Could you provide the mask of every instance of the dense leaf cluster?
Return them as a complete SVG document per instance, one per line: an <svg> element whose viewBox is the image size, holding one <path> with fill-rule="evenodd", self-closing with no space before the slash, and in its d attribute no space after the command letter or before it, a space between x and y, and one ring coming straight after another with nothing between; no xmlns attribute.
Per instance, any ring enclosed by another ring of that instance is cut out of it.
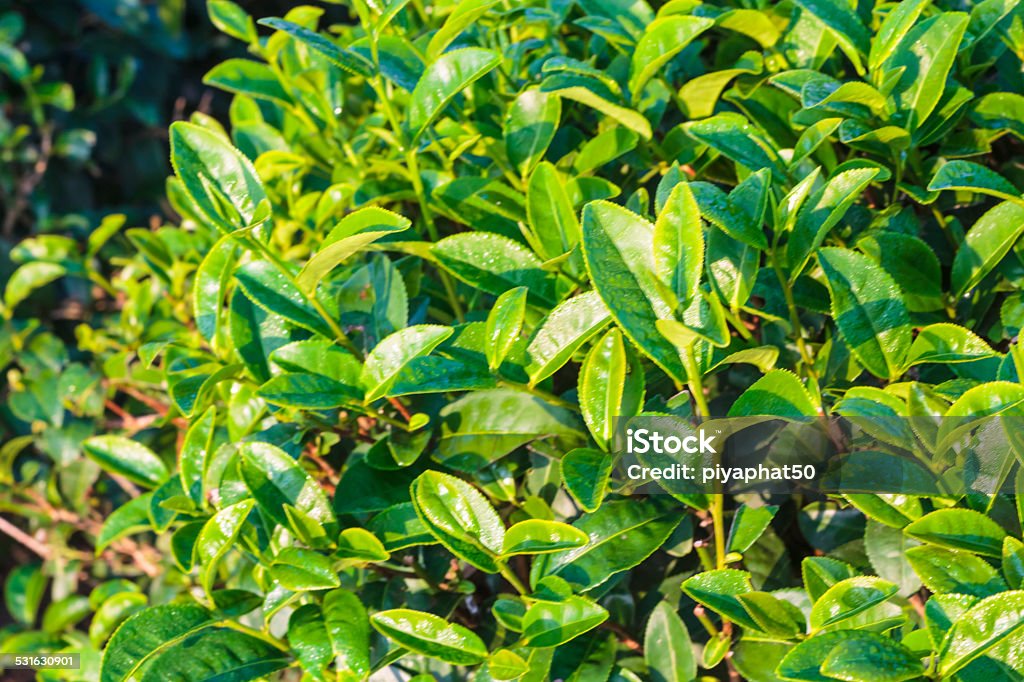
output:
<svg viewBox="0 0 1024 682"><path fill-rule="evenodd" d="M298 667L308 679L364 680L375 671L457 680L749 680L864 681L1021 679L1024 638L1024 509L1013 495L633 495L610 477L616 418L655 413L689 418L766 415L795 420L839 416L906 430L878 437L910 462L940 460L964 434L918 418L1018 416L1024 402L1018 334L1024 322L1024 201L1017 155L1024 132L1024 15L1014 1L850 3L840 0L739 3L672 0L654 11L645 1L352 3L353 23L321 26L322 9L306 6L257 22L232 1L210 0L210 20L249 50L210 69L205 82L233 94L227 125L201 114L171 126L168 198L180 224L125 232L136 253L98 267L120 225L108 221L90 236L81 271L68 270L64 251L30 249L3 292L6 313L57 277L87 273L112 311L76 334L97 361L45 395L12 385L9 409L31 410L34 431L0 449L3 494L48 504L53 518L24 518L29 530L67 523L61 508L102 503L89 490L107 491L118 503L100 525L49 535L44 571L30 565L11 574L4 599L19 624L4 631L0 650L65 648L85 654L84 677L105 680L254 679ZM119 416L121 429L75 440L62 421L88 411ZM85 566L83 540L113 568L93 564L79 587L62 580L40 617L47 578ZM52 339L25 334L17 351L29 359ZM1020 488L1024 478L1012 457L995 478ZM22 455L34 448L53 458L52 475Z"/></svg>

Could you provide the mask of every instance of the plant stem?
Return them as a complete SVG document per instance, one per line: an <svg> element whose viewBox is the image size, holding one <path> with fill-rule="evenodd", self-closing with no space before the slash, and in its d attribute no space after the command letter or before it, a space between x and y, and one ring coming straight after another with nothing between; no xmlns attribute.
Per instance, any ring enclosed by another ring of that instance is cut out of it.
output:
<svg viewBox="0 0 1024 682"><path fill-rule="evenodd" d="M45 560L50 559L50 548L5 519L6 518L0 517L0 531L26 547Z"/></svg>
<svg viewBox="0 0 1024 682"><path fill-rule="evenodd" d="M236 621L226 619L217 623L218 625L232 629L258 639L266 643L283 652L287 652L288 648L275 638L262 631L244 625Z"/></svg>
<svg viewBox="0 0 1024 682"><path fill-rule="evenodd" d="M373 418L386 423L394 427L402 429L404 431L408 432L409 430L408 424L394 418L380 411L368 404L361 406L361 409L369 416Z"/></svg>
<svg viewBox="0 0 1024 682"><path fill-rule="evenodd" d="M714 562L711 557L704 542L702 541L694 543L694 547L702 566L705 571L713 570L715 566Z"/></svg>
<svg viewBox="0 0 1024 682"><path fill-rule="evenodd" d="M411 142L406 140L405 136L379 75L369 81L382 105L400 150L404 155L417 201L419 205L422 218L432 241L436 243L440 238L427 201L419 169L415 146ZM446 292L447 298L457 321L462 324L465 320L464 313L458 299L454 286L447 272L438 267L439 275ZM379 71L379 58L377 52L377 39L375 35L371 37L372 58Z"/></svg>
<svg viewBox="0 0 1024 682"><path fill-rule="evenodd" d="M727 309L723 307L723 311L733 326L744 340L748 341L752 339L752 335L743 322L738 309Z"/></svg>
<svg viewBox="0 0 1024 682"><path fill-rule="evenodd" d="M577 413L581 412L579 406L563 399L549 392L531 385L501 379L500 384L526 391L548 402Z"/></svg>
<svg viewBox="0 0 1024 682"><path fill-rule="evenodd" d="M699 605L693 609L694 615L708 633L710 637L716 637L719 635L719 631L713 622L707 615L705 608Z"/></svg>
<svg viewBox="0 0 1024 682"><path fill-rule="evenodd" d="M414 148L407 148L404 153L416 197L419 204L421 214L431 240L436 243L439 239L439 234L426 198L425 191L420 174L416 152ZM460 324L465 321L464 313L455 291L454 284L446 271L438 267L439 276L446 291L448 300L456 319Z"/></svg>
<svg viewBox="0 0 1024 682"><path fill-rule="evenodd" d="M803 329L793 295L792 288L780 267L773 256L773 267L783 292L789 315L793 334L804 365L810 378L816 379L816 373L813 366L813 359L803 337Z"/></svg>
<svg viewBox="0 0 1024 682"><path fill-rule="evenodd" d="M499 572L520 594L525 595L529 594L531 592L526 587L509 567L506 563L499 563Z"/></svg>
<svg viewBox="0 0 1024 682"><path fill-rule="evenodd" d="M693 344L689 344L684 350L683 359L687 375L687 386L696 405L697 409L697 417L706 418L710 415L708 405L704 394L701 376L694 352Z"/></svg>
<svg viewBox="0 0 1024 682"><path fill-rule="evenodd" d="M362 354L336 321L328 313L317 299L315 291L307 295L289 269L286 263L256 237L251 236L244 240L247 244L255 246L256 250L275 266L288 281L301 293L327 325L335 336L335 341L355 355L357 359L362 360Z"/></svg>
<svg viewBox="0 0 1024 682"><path fill-rule="evenodd" d="M710 510L713 528L715 551L715 565L718 570L726 567L725 557L724 502L725 495L720 491L712 495L712 504ZM720 483L715 485L720 486Z"/></svg>

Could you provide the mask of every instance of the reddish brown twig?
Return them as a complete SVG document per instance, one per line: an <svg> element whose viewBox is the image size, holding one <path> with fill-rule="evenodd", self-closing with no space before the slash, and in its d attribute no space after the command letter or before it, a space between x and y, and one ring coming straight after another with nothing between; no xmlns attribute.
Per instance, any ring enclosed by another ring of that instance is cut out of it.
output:
<svg viewBox="0 0 1024 682"><path fill-rule="evenodd" d="M635 639L621 626L616 623L606 621L599 626L613 633L621 643L629 649L643 656L644 650L642 644Z"/></svg>
<svg viewBox="0 0 1024 682"><path fill-rule="evenodd" d="M1 515L0 518L0 532L4 533L43 559L48 560L51 554L49 547L11 523Z"/></svg>

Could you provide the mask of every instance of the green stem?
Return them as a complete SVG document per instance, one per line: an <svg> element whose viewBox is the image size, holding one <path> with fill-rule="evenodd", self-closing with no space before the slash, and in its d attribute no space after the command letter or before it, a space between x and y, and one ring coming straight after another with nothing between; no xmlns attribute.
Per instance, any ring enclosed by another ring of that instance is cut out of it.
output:
<svg viewBox="0 0 1024 682"><path fill-rule="evenodd" d="M307 296L285 262L257 238L251 236L244 240L246 244L252 246L279 270L284 277L301 293L327 325L335 336L335 341L346 348L358 359L362 360L362 354L336 321L328 313L317 299L315 290Z"/></svg>
<svg viewBox="0 0 1024 682"><path fill-rule="evenodd" d="M360 407L367 415L407 432L409 431L409 425L378 410L367 404Z"/></svg>
<svg viewBox="0 0 1024 682"><path fill-rule="evenodd" d="M699 606L694 609L694 615L712 638L719 636L719 631L711 619L707 616L706 611L703 606Z"/></svg>
<svg viewBox="0 0 1024 682"><path fill-rule="evenodd" d="M370 80L370 84L382 106L400 150L404 155L422 217L431 240L436 243L440 238L427 202L426 196L419 170L415 147L406 139L402 128L391 104L391 99L386 91L380 75ZM445 271L438 269L439 275L446 292L448 300L456 319L460 323L465 321L464 313L457 297L453 282ZM371 37L371 48L372 58L379 73L379 62L377 37L374 33Z"/></svg>
<svg viewBox="0 0 1024 682"><path fill-rule="evenodd" d="M500 574L522 595L528 595L530 591L519 579L511 569L504 562L499 562L498 565Z"/></svg>
<svg viewBox="0 0 1024 682"><path fill-rule="evenodd" d="M411 565L414 574L422 580L427 583L433 592L441 592L441 587L433 579L423 565L418 561L413 561Z"/></svg>
<svg viewBox="0 0 1024 682"><path fill-rule="evenodd" d="M405 149L405 157L413 185L414 191L419 205L422 218L432 241L436 243L439 239L439 234L427 201L425 190L421 178L415 149ZM438 268L439 275L446 292L448 300L456 319L460 324L466 320L454 286L447 272L442 269Z"/></svg>
<svg viewBox="0 0 1024 682"><path fill-rule="evenodd" d="M381 77L378 75L369 81L377 96L388 120L400 150L404 154L416 197L420 207L420 211L431 240L436 243L439 237L426 197L419 170L415 147L411 142L406 140L403 130L395 113ZM454 285L447 273L439 269L440 278L445 288L448 300L456 319L461 323L465 321L464 314L455 291ZM371 56L379 74L378 38L375 33L371 35Z"/></svg>
<svg viewBox="0 0 1024 682"><path fill-rule="evenodd" d="M804 365L809 377L816 379L816 375L813 365L813 359L809 349L803 337L803 329L793 295L792 289L780 266L773 256L773 266L783 292L788 311L793 334Z"/></svg>
<svg viewBox="0 0 1024 682"><path fill-rule="evenodd" d="M684 365L687 375L687 386L696 405L698 417L707 418L710 414L707 402L704 394L701 376L694 352L693 343L685 348L683 356Z"/></svg>
<svg viewBox="0 0 1024 682"><path fill-rule="evenodd" d="M379 76L370 81L371 86L375 92L383 107L387 118L397 141L399 145L400 151L405 152L407 147L403 131L396 115L391 105L390 100L384 88Z"/></svg>
<svg viewBox="0 0 1024 682"><path fill-rule="evenodd" d="M715 564L707 549L706 544L702 542L694 544L694 548L705 571L709 571L715 569Z"/></svg>
<svg viewBox="0 0 1024 682"><path fill-rule="evenodd" d="M528 384L524 384L503 379L499 383L503 385L526 391L548 402L563 408L579 413L580 409L579 406L563 399L552 393Z"/></svg>
<svg viewBox="0 0 1024 682"><path fill-rule="evenodd" d="M730 322L744 340L749 341L752 339L752 335L743 322L738 309L725 309L723 306L723 311Z"/></svg>
<svg viewBox="0 0 1024 682"><path fill-rule="evenodd" d="M234 620L219 621L218 625L232 629L258 639L266 643L283 652L288 652L289 649L275 638L259 630L244 625Z"/></svg>
<svg viewBox="0 0 1024 682"><path fill-rule="evenodd" d="M715 550L715 565L717 569L725 568L726 564L724 518L724 499L725 495L720 491L712 495L712 504L710 510L712 520ZM720 483L715 485L720 488Z"/></svg>

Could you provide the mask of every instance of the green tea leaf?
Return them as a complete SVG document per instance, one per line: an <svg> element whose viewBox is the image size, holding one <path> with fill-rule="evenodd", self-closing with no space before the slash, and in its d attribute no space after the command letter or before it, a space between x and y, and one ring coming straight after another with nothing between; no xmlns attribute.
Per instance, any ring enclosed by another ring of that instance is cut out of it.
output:
<svg viewBox="0 0 1024 682"><path fill-rule="evenodd" d="M334 227L324 240L316 254L305 264L296 279L298 286L307 292L312 292L323 277L344 261L381 237L408 229L411 224L409 220L390 211L377 207L366 207L349 214Z"/></svg>
<svg viewBox="0 0 1024 682"><path fill-rule="evenodd" d="M495 234L483 232L465 232L447 237L431 246L431 251L445 269L468 284L496 296L514 288L522 286L528 289L531 297L539 303L551 305L555 298L551 278L541 267L541 261L529 250L508 238Z"/></svg>
<svg viewBox="0 0 1024 682"><path fill-rule="evenodd" d="M673 290L680 301L687 301L697 294L704 262L704 242L699 210L689 185L685 182L675 185L655 223L653 241L655 271L664 283Z"/></svg>
<svg viewBox="0 0 1024 682"><path fill-rule="evenodd" d="M850 170L838 174L810 196L796 214L796 218L787 247L787 255L790 271L790 282L794 282L804 269L809 259L821 245L828 234L843 218L853 204L877 174L877 169L866 168Z"/></svg>
<svg viewBox="0 0 1024 682"><path fill-rule="evenodd" d="M695 38L714 24L711 19L682 15L672 15L658 18L648 26L640 38L632 55L629 84L629 88L632 100L637 101L645 86L657 72L661 68L677 55Z"/></svg>
<svg viewBox="0 0 1024 682"><path fill-rule="evenodd" d="M105 470L113 474L123 476L130 481L148 488L153 488L167 480L169 473L165 464L160 457L146 446L121 436L106 435L89 438L83 445L84 452Z"/></svg>
<svg viewBox="0 0 1024 682"><path fill-rule="evenodd" d="M743 504L737 510L730 527L726 548L728 552L736 552L743 553L753 545L767 528L778 510L778 506L770 505L759 507L751 507Z"/></svg>
<svg viewBox="0 0 1024 682"><path fill-rule="evenodd" d="M912 0L895 4L886 15L879 28L877 34L872 37L868 65L871 72L876 72L879 68L890 56L913 26L917 19L929 4L931 0Z"/></svg>
<svg viewBox="0 0 1024 682"><path fill-rule="evenodd" d="M243 480L263 512L279 524L289 527L289 520L284 510L284 505L289 504L324 526L327 536L334 536L337 532L337 522L328 500L320 485L297 464L293 458L280 449L267 443L252 442L241 444L239 451L241 459L239 467Z"/></svg>
<svg viewBox="0 0 1024 682"><path fill-rule="evenodd" d="M529 376L531 385L535 385L551 375L567 363L576 351L587 341L603 329L610 321L609 311L597 293L590 291L568 299L554 308L538 327L528 345L526 370Z"/></svg>
<svg viewBox="0 0 1024 682"><path fill-rule="evenodd" d="M1024 206L1008 201L999 204L981 216L973 225L957 252L952 267L951 279L952 295L958 298L979 284L1010 250L1024 231Z"/></svg>
<svg viewBox="0 0 1024 682"><path fill-rule="evenodd" d="M218 64L203 77L204 83L227 91L246 95L258 99L263 99L287 105L291 104L291 98L283 87L272 69L263 63L245 59L229 59Z"/></svg>
<svg viewBox="0 0 1024 682"><path fill-rule="evenodd" d="M500 61L500 55L490 50L475 48L462 48L443 54L430 64L417 83L412 93L407 118L407 127L413 141L417 140L457 94L497 66Z"/></svg>
<svg viewBox="0 0 1024 682"><path fill-rule="evenodd" d="M613 458L607 453L586 448L578 448L566 453L561 459L561 471L564 486L584 511L593 512L597 510L603 500L607 490L608 482L614 463Z"/></svg>
<svg viewBox="0 0 1024 682"><path fill-rule="evenodd" d="M9 317L17 306L31 296L34 291L64 276L68 272L64 266L54 263L36 261L23 264L9 276L4 291L4 305L6 309L5 315Z"/></svg>
<svg viewBox="0 0 1024 682"><path fill-rule="evenodd" d="M815 601L810 616L810 625L813 630L818 630L851 618L862 612L887 600L897 592L897 586L880 578L869 576L861 576L846 579L833 585Z"/></svg>
<svg viewBox="0 0 1024 682"><path fill-rule="evenodd" d="M636 415L641 410L644 394L644 379L642 367L632 351L623 341L619 330L612 330L591 349L581 368L579 390L580 406L584 420L594 439L602 449L608 450L620 419Z"/></svg>
<svg viewBox="0 0 1024 682"><path fill-rule="evenodd" d="M786 177L785 166L771 142L766 138L743 116L731 113L722 113L703 120L684 124L687 134L699 141L715 149L733 161L751 170L770 169L774 178L780 180Z"/></svg>
<svg viewBox="0 0 1024 682"><path fill-rule="evenodd" d="M461 0L447 17L443 25L432 37L426 49L426 57L428 61L436 60L444 51L460 34L497 4L497 0Z"/></svg>
<svg viewBox="0 0 1024 682"><path fill-rule="evenodd" d="M749 592L737 595L737 599L751 617L758 625L758 629L770 634L789 639L804 633L806 626L804 614L794 605L780 598L766 592Z"/></svg>
<svg viewBox="0 0 1024 682"><path fill-rule="evenodd" d="M256 40L257 36L255 25L252 19L240 6L229 0L211 0L207 5L208 14L211 21L219 30L240 40L251 43Z"/></svg>
<svg viewBox="0 0 1024 682"><path fill-rule="evenodd" d="M582 516L572 524L590 537L590 542L585 546L545 556L533 566L532 583L544 575L555 575L565 580L583 593L603 584L616 573L629 569L643 561L665 541L680 522L679 515L662 513L653 505L635 505L626 500L603 503L596 512Z"/></svg>
<svg viewBox="0 0 1024 682"><path fill-rule="evenodd" d="M985 341L965 328L954 324L940 323L923 327L912 344L906 360L907 366L926 363L936 363L945 364L975 361L999 355Z"/></svg>
<svg viewBox="0 0 1024 682"><path fill-rule="evenodd" d="M373 75L372 66L354 52L340 47L330 40L307 28L291 21L275 18L269 18L258 20L259 25L267 26L286 33L324 57L334 65L350 73L369 79Z"/></svg>
<svg viewBox="0 0 1024 682"><path fill-rule="evenodd" d="M487 335L487 341L486 352L489 368L493 371L497 370L500 366L519 336L525 316L527 289L521 287L507 291L498 297L488 316L486 329Z"/></svg>
<svg viewBox="0 0 1024 682"><path fill-rule="evenodd" d="M501 649L491 654L488 666L488 671L493 679L498 680L514 680L529 672L530 668L529 664L519 655L508 649Z"/></svg>
<svg viewBox="0 0 1024 682"><path fill-rule="evenodd" d="M844 0L798 0L798 4L822 22L858 71L863 72L862 57L869 52L871 45L871 34L852 7Z"/></svg>
<svg viewBox="0 0 1024 682"><path fill-rule="evenodd" d="M840 332L858 361L874 375L892 380L900 374L911 343L910 320L899 289L886 272L865 256L846 249L830 247L819 250L819 260L827 278L832 300L832 313Z"/></svg>
<svg viewBox="0 0 1024 682"><path fill-rule="evenodd" d="M280 316L297 325L327 338L334 338L331 330L312 305L309 298L299 289L294 280L282 272L274 265L266 261L258 260L243 265L236 274L239 285L253 304L265 310Z"/></svg>
<svg viewBox="0 0 1024 682"><path fill-rule="evenodd" d="M543 158L553 140L559 126L562 110L560 97L535 89L528 89L519 94L508 109L504 125L504 138L507 155L522 176L526 177ZM491 5L490 0L484 0Z"/></svg>
<svg viewBox="0 0 1024 682"><path fill-rule="evenodd" d="M942 96L949 73L968 25L969 15L959 12L945 12L919 23L902 39L890 58L884 64L885 68L892 70L904 69L895 86L892 97L895 107L900 110L904 128L910 131L918 130L934 111Z"/></svg>
<svg viewBox="0 0 1024 682"><path fill-rule="evenodd" d="M537 601L529 607L523 619L523 645L531 647L551 647L561 645L598 626L608 618L608 612L597 604L583 597L573 595L561 602Z"/></svg>
<svg viewBox="0 0 1024 682"><path fill-rule="evenodd" d="M543 554L584 546L590 540L583 532L567 524L537 519L530 519L515 524L508 529L504 537L501 555L505 557L522 554Z"/></svg>
<svg viewBox="0 0 1024 682"><path fill-rule="evenodd" d="M258 207L266 198L265 189L251 162L221 136L207 129L191 123L177 121L170 127L171 162L182 185L202 215L223 231L231 231L251 225L260 218Z"/></svg>
<svg viewBox="0 0 1024 682"><path fill-rule="evenodd" d="M1021 193L1004 177L998 173L984 166L969 161L957 160L945 163L938 170L928 186L928 191L955 190L963 190L985 194L1020 203L1024 201L1021 197Z"/></svg>
<svg viewBox="0 0 1024 682"><path fill-rule="evenodd" d="M910 547L906 552L907 559L926 587L933 592L940 594L946 593L967 594L980 597L984 597L1006 590L1006 585L991 566L980 558L966 552L950 550L934 546Z"/></svg>
<svg viewBox="0 0 1024 682"><path fill-rule="evenodd" d="M645 659L653 678L662 682L685 682L696 678L697 665L693 653L691 640L685 625L676 612L666 601L660 601L653 611L647 623L644 638Z"/></svg>
<svg viewBox="0 0 1024 682"><path fill-rule="evenodd" d="M449 466L471 472L498 460L519 447L540 438L560 437L569 443L580 442L583 436L582 428L577 415L565 408L523 391L503 388L473 392L446 406L441 412L442 424L440 440L435 458ZM516 420L507 419L508 414L516 414Z"/></svg>
<svg viewBox="0 0 1024 682"><path fill-rule="evenodd" d="M908 535L924 542L952 549L962 550L993 557L1000 557L1006 532L995 522L981 513L967 509L940 509L926 515L905 527L904 532Z"/></svg>
<svg viewBox="0 0 1024 682"><path fill-rule="evenodd" d="M486 647L477 635L461 625L449 623L442 618L432 614L408 609L393 609L373 614L370 618L371 623L379 632L403 647L417 653L455 665L474 665L486 660L488 652Z"/></svg>
<svg viewBox="0 0 1024 682"><path fill-rule="evenodd" d="M574 161L573 166L577 173L581 175L593 172L635 149L639 140L636 132L624 127L614 127L586 142Z"/></svg>
<svg viewBox="0 0 1024 682"><path fill-rule="evenodd" d="M789 651L778 665L777 673L785 679L824 682L835 679L854 680L866 679L855 675L870 665L870 679L881 679L898 682L919 676L922 672L920 661L907 649L884 635L866 630L839 630L819 634L801 642ZM835 677L825 675L823 670L826 665L837 673ZM846 676L849 671L853 676Z"/></svg>
<svg viewBox="0 0 1024 682"><path fill-rule="evenodd" d="M414 359L428 354L452 334L452 328L435 325L416 325L395 332L380 342L366 358L361 378L362 383L366 390L365 401L372 402L387 394L389 389L402 369Z"/></svg>
<svg viewBox="0 0 1024 682"><path fill-rule="evenodd" d="M282 649L273 646L263 639L231 629L209 628L200 631L193 637L176 645L156 657L147 667L141 679L145 682L156 682L169 679L219 679L249 680L269 675L288 666L292 661Z"/></svg>
<svg viewBox="0 0 1024 682"><path fill-rule="evenodd" d="M857 242L857 247L867 255L878 262L882 267L898 284L909 312L927 312L937 310L943 306L942 275L941 266L932 248L917 237L898 233L882 232L864 237Z"/></svg>
<svg viewBox="0 0 1024 682"><path fill-rule="evenodd" d="M414 481L411 489L413 502L417 513L434 536L450 551L469 563L486 572L495 573L499 570L495 558L501 554L505 533L504 525L494 509L483 495L467 483L453 476L434 471L426 471Z"/></svg>
<svg viewBox="0 0 1024 682"><path fill-rule="evenodd" d="M7 576L4 583L4 601L8 611L18 623L30 627L34 624L37 618L37 612L43 597L47 582L46 577L38 564L30 563L14 567Z"/></svg>
<svg viewBox="0 0 1024 682"><path fill-rule="evenodd" d="M550 77L542 83L541 90L557 95L561 98L573 100L598 111L637 133L646 140L650 140L652 136L651 124L641 113L612 101L612 97L603 96L590 87L593 83L588 83L586 79L579 77L564 78L555 80Z"/></svg>
<svg viewBox="0 0 1024 682"><path fill-rule="evenodd" d="M340 580L333 568L331 560L315 551L294 547L288 547L281 550L275 557L270 566L270 574L283 588L294 591L304 591L337 588L340 584Z"/></svg>
<svg viewBox="0 0 1024 682"><path fill-rule="evenodd" d="M656 276L653 258L653 226L631 212L606 202L592 202L583 209L583 252L595 289L619 326L631 341L668 374L679 381L686 376L678 351L655 329L655 321L672 319L675 305L665 297L667 292Z"/></svg>
<svg viewBox="0 0 1024 682"><path fill-rule="evenodd" d="M1001 556L1001 567L1003 576L1011 589L1019 589L1024 582L1024 543L1011 536L1006 536L1003 541Z"/></svg>
<svg viewBox="0 0 1024 682"><path fill-rule="evenodd" d="M816 416L818 411L810 395L795 374L785 370L771 370L742 393L729 410L728 417L737 417L767 415L796 419Z"/></svg>
<svg viewBox="0 0 1024 682"><path fill-rule="evenodd" d="M701 573L689 578L683 582L683 591L694 600L721 615L745 627L758 629L757 623L752 619L737 597L754 591L750 579L750 573L733 569L719 569Z"/></svg>
<svg viewBox="0 0 1024 682"><path fill-rule="evenodd" d="M153 493L146 493L119 507L110 514L104 522L96 539L95 551L98 555L112 543L117 540L126 536L151 529L151 524L149 511Z"/></svg>
<svg viewBox="0 0 1024 682"><path fill-rule="evenodd" d="M957 620L950 629L940 647L938 669L943 676L951 676L987 650L1019 631L1024 625L1024 592L1014 591L992 596L979 602Z"/></svg>
<svg viewBox="0 0 1024 682"><path fill-rule="evenodd" d="M196 543L196 553L201 565L200 582L207 594L211 592L217 573L218 563L234 544L246 520L256 503L254 499L247 499L222 509L209 519L203 527Z"/></svg>
<svg viewBox="0 0 1024 682"><path fill-rule="evenodd" d="M341 533L338 539L338 549L334 555L347 561L353 561L361 563L386 561L390 556L383 544L374 534L363 528L354 527L346 529Z"/></svg>
<svg viewBox="0 0 1024 682"><path fill-rule="evenodd" d="M146 609L132 616L113 634L104 651L100 669L100 682L119 682L130 677L155 655L161 653L192 634L212 625L214 621L212 614L205 609L193 604L165 604Z"/></svg>
<svg viewBox="0 0 1024 682"><path fill-rule="evenodd" d="M916 679L925 671L918 656L904 646L884 637L872 638L871 643L843 641L831 650L821 666L822 674L839 679L869 679L887 682L902 682L906 680Z"/></svg>
<svg viewBox="0 0 1024 682"><path fill-rule="evenodd" d="M354 593L341 589L329 591L324 596L322 606L323 618L332 649L335 665L343 680L353 679L362 679L368 676L371 670L370 653L370 624L366 609Z"/></svg>
<svg viewBox="0 0 1024 682"><path fill-rule="evenodd" d="M561 180L555 167L549 163L545 162L539 164L530 177L527 189L527 213L530 226L539 243L544 249L543 255L550 259L569 252L581 240L581 230L578 219Z"/></svg>

